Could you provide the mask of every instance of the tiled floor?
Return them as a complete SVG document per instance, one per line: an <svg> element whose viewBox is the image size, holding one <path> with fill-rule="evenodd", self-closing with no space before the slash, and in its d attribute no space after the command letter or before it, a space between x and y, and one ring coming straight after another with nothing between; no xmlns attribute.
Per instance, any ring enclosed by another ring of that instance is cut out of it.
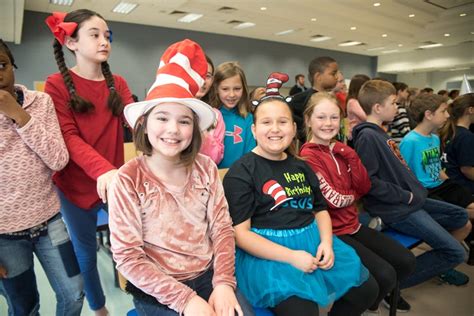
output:
<svg viewBox="0 0 474 316"><path fill-rule="evenodd" d="M412 305L412 310L406 315L415 316L474 316L474 266L469 266L463 263L458 269L470 275L471 281L467 286L457 287L441 284L434 279L416 287L403 291L403 296ZM111 258L102 249L98 256L98 263L102 282L107 298L107 306L112 316L125 316L129 310L133 308L131 297L114 286ZM40 311L42 316L51 316L55 315L54 294L47 281L44 273L37 262L35 262L41 299L41 307ZM0 316L7 315L6 303L0 295ZM85 302L82 315L87 316L93 316L93 314L89 309L87 303ZM381 316L388 315L388 310L381 306Z"/></svg>

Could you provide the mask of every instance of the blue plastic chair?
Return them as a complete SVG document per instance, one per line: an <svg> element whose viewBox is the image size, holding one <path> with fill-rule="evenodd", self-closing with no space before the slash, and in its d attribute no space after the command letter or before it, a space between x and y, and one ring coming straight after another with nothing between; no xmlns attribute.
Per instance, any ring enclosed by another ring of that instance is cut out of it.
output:
<svg viewBox="0 0 474 316"><path fill-rule="evenodd" d="M138 316L137 311L136 313L136 309L131 309L133 310L128 311L126 315L127 316Z"/></svg>
<svg viewBox="0 0 474 316"><path fill-rule="evenodd" d="M274 316L274 314L268 309L263 308L253 307L256 316Z"/></svg>

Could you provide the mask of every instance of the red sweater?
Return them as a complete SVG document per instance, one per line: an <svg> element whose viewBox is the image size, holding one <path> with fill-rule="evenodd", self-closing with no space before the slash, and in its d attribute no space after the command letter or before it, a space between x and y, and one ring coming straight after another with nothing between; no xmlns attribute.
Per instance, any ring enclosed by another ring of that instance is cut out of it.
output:
<svg viewBox="0 0 474 316"><path fill-rule="evenodd" d="M107 101L109 90L105 81L96 81L85 79L70 71L77 92L82 98L92 101L96 109L90 113L82 113L74 112L68 104L70 99L68 91L60 74L56 73L49 76L46 81L45 90L53 99L60 126L70 157L70 161L64 169L54 174L53 179L57 187L62 191L69 201L81 208L90 209L100 201L96 188L96 181L99 176L113 169L119 168L124 163L123 132L122 123L124 118L114 116L108 108ZM123 99L124 105L134 102L126 82L122 77L114 75L115 87Z"/></svg>
<svg viewBox="0 0 474 316"><path fill-rule="evenodd" d="M328 205L328 210L332 221L333 231L335 235L353 234L359 229L360 225L358 218L358 213L355 205L355 201L368 192L371 186L370 180L367 171L354 150L348 146L340 142L336 142L332 150L327 146L311 143L305 143L302 148L300 154L311 167L316 174L320 182L320 189Z"/></svg>

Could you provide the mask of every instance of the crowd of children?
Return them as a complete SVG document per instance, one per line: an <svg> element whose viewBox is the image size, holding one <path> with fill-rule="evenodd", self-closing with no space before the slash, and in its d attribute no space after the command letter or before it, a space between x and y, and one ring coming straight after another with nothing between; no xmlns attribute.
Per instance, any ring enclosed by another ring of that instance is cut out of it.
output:
<svg viewBox="0 0 474 316"><path fill-rule="evenodd" d="M287 98L278 91L288 79L287 74L271 73L265 86L250 96L244 71L238 62L224 62L216 67L198 44L188 39L170 45L161 57L156 78L144 101L134 102L124 78L111 72L107 61L111 52L112 32L100 14L82 8L68 13L54 13L45 20L54 36L53 52L59 71L46 79L45 93L30 90L14 81L15 60L6 44L0 40L0 102L2 199L0 205L0 293L6 297L11 315L38 315L39 297L33 265L33 253L37 256L57 296L56 315L80 315L85 297L96 316L109 315L97 268L96 235L97 212L102 209L108 210L112 253L118 271L127 279L127 287L139 315L254 315L253 307L270 309L275 315L319 315L323 307L331 315L357 315L378 311L381 301L389 308L395 293L397 311L410 311L410 304L393 289L411 287L436 276L456 286L469 282L468 277L454 268L467 258L462 242L472 246L472 223L474 216L474 134L469 129L474 122L474 93L466 93L449 102L446 96L424 93L411 100L407 85L356 75L351 80L348 95L337 61L330 57L317 57L308 64L310 88ZM418 238L432 247L417 257L389 236L359 223L360 208L399 232ZM124 119L133 131L133 142L141 155L124 164L123 134ZM74 66L65 65L64 46L73 54ZM221 183L218 168L230 168Z"/></svg>

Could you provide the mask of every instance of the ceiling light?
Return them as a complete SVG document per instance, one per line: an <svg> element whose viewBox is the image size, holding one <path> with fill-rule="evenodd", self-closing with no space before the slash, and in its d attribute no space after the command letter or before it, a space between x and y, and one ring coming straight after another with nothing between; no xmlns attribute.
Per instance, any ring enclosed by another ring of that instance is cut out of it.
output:
<svg viewBox="0 0 474 316"><path fill-rule="evenodd" d="M372 6L377 7L381 5L379 2L378 2L372 4L374 5Z"/></svg>
<svg viewBox="0 0 474 316"><path fill-rule="evenodd" d="M244 29L252 27L253 27L257 24L250 22L244 22L242 23L241 23L233 27L235 29Z"/></svg>
<svg viewBox="0 0 474 316"><path fill-rule="evenodd" d="M473 35L474 35L474 31L471 31L470 34Z"/></svg>
<svg viewBox="0 0 474 316"><path fill-rule="evenodd" d="M458 16L463 17L464 17L468 14L465 13L462 13Z"/></svg>
<svg viewBox="0 0 474 316"><path fill-rule="evenodd" d="M190 13L182 17L177 20L179 22L186 23L190 23L195 21L199 19L204 15L202 14Z"/></svg>
<svg viewBox="0 0 474 316"><path fill-rule="evenodd" d="M290 30L286 30L279 32L275 33L275 35L279 36L289 34L294 32L296 30L292 29L288 29Z"/></svg>
<svg viewBox="0 0 474 316"><path fill-rule="evenodd" d="M261 6L260 10L264 11L268 9L266 7L262 7Z"/></svg>
<svg viewBox="0 0 474 316"><path fill-rule="evenodd" d="M392 53L400 51L397 49L393 49L395 50L389 50L383 51L381 52L385 54Z"/></svg>
<svg viewBox="0 0 474 316"><path fill-rule="evenodd" d="M449 33L445 33L444 35L445 37L449 37L451 35Z"/></svg>
<svg viewBox="0 0 474 316"><path fill-rule="evenodd" d="M383 36L384 38L388 36L387 34L382 34L382 38Z"/></svg>
<svg viewBox="0 0 474 316"><path fill-rule="evenodd" d="M317 35L313 37L310 40L310 41L315 42L320 42L332 39L331 37L327 36L319 35Z"/></svg>
<svg viewBox="0 0 474 316"><path fill-rule="evenodd" d="M355 30L358 28L354 26L353 26L349 28L351 29L349 30Z"/></svg>
<svg viewBox="0 0 474 316"><path fill-rule="evenodd" d="M385 47L374 47L376 48L370 48L366 50L368 51L373 51L385 49Z"/></svg>
<svg viewBox="0 0 474 316"><path fill-rule="evenodd" d="M468 67L461 67L459 68L455 68L449 69L450 71L454 71L467 70L471 68Z"/></svg>
<svg viewBox="0 0 474 316"><path fill-rule="evenodd" d="M317 21L317 19L315 18L311 18L312 23L313 22Z"/></svg>
<svg viewBox="0 0 474 316"><path fill-rule="evenodd" d="M112 12L122 14L128 14L138 6L138 4L125 2L121 1L123 2L121 2L113 8Z"/></svg>
<svg viewBox="0 0 474 316"><path fill-rule="evenodd" d="M403 44L398 44L398 47L403 47Z"/></svg>
<svg viewBox="0 0 474 316"><path fill-rule="evenodd" d="M347 41L345 42L339 43L338 46L344 47L355 46L363 43L356 41Z"/></svg>
<svg viewBox="0 0 474 316"><path fill-rule="evenodd" d="M430 44L418 46L420 48L433 48L443 46L443 44L439 43L432 43L434 44Z"/></svg>
<svg viewBox="0 0 474 316"><path fill-rule="evenodd" d="M73 4L74 0L49 0L49 3L57 5L71 6Z"/></svg>
<svg viewBox="0 0 474 316"><path fill-rule="evenodd" d="M411 18L415 17L415 14L409 14L408 17Z"/></svg>

